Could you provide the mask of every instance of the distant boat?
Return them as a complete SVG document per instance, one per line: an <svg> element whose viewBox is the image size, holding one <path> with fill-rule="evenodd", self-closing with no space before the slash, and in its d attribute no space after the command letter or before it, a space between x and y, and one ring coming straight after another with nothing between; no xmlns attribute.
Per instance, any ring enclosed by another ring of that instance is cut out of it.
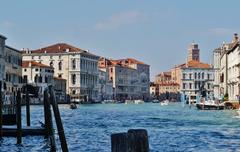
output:
<svg viewBox="0 0 240 152"><path fill-rule="evenodd" d="M105 104L117 103L116 102L116 100L104 100L100 103Z"/></svg>
<svg viewBox="0 0 240 152"><path fill-rule="evenodd" d="M213 100L208 100L200 103L196 103L196 105L197 109L202 110L224 110L225 108L225 107L224 103L220 104L214 102L216 101Z"/></svg>
<svg viewBox="0 0 240 152"><path fill-rule="evenodd" d="M160 101L156 99L152 100L152 103L159 103Z"/></svg>
<svg viewBox="0 0 240 152"><path fill-rule="evenodd" d="M143 104L145 102L142 100L125 100L125 104Z"/></svg>
<svg viewBox="0 0 240 152"><path fill-rule="evenodd" d="M75 103L71 103L70 105L70 109L77 109L77 105Z"/></svg>
<svg viewBox="0 0 240 152"><path fill-rule="evenodd" d="M160 103L161 106L165 106L169 104L169 100L163 100L165 101L161 102Z"/></svg>
<svg viewBox="0 0 240 152"><path fill-rule="evenodd" d="M145 102L142 100L134 100L134 103L137 104L143 104Z"/></svg>

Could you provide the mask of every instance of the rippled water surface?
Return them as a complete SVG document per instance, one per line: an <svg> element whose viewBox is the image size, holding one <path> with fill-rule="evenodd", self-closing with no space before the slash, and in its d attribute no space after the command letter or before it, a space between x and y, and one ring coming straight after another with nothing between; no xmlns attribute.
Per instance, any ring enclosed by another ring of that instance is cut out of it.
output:
<svg viewBox="0 0 240 152"><path fill-rule="evenodd" d="M240 147L240 120L235 111L199 111L194 108L184 107L179 103L173 103L167 106L160 106L160 104L144 104L134 105L116 104L80 105L76 110L70 110L68 105L60 105L60 110L70 151L87 152L107 152L111 151L110 136L112 133L125 132L129 129L136 128L144 128L148 130L150 146L151 152L166 151L218 151L239 151ZM16 145L16 138L5 138L0 144L0 151L40 151L50 151L43 137L23 137L23 144L20 146ZM31 106L32 117L32 125L39 125L39 121L43 121L43 108L40 106ZM60 144L58 139L58 149L60 149ZM23 117L23 123L25 123L24 115ZM23 114L25 108L23 106Z"/></svg>

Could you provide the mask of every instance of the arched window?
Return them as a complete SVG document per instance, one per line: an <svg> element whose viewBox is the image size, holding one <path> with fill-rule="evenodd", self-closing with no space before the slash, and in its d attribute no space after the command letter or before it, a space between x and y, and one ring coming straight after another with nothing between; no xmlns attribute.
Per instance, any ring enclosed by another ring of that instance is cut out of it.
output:
<svg viewBox="0 0 240 152"><path fill-rule="evenodd" d="M72 84L76 84L76 74L72 74L71 77Z"/></svg>
<svg viewBox="0 0 240 152"><path fill-rule="evenodd" d="M45 83L48 83L48 78L49 77L45 76Z"/></svg>
<svg viewBox="0 0 240 152"><path fill-rule="evenodd" d="M38 75L35 75L34 80L35 83L39 82L38 81Z"/></svg>
<svg viewBox="0 0 240 152"><path fill-rule="evenodd" d="M53 67L53 61L51 61L50 64L51 67Z"/></svg>
<svg viewBox="0 0 240 152"><path fill-rule="evenodd" d="M201 75L199 72L198 75L198 79L202 78L200 77Z"/></svg>
<svg viewBox="0 0 240 152"><path fill-rule="evenodd" d="M42 76L40 74L39 79L39 83L42 83Z"/></svg>
<svg viewBox="0 0 240 152"><path fill-rule="evenodd" d="M204 79L204 73L202 73L202 79Z"/></svg>
<svg viewBox="0 0 240 152"><path fill-rule="evenodd" d="M62 70L62 64L61 60L58 64L58 69L61 70Z"/></svg>
<svg viewBox="0 0 240 152"><path fill-rule="evenodd" d="M73 59L72 62L72 69L76 69L76 59Z"/></svg>

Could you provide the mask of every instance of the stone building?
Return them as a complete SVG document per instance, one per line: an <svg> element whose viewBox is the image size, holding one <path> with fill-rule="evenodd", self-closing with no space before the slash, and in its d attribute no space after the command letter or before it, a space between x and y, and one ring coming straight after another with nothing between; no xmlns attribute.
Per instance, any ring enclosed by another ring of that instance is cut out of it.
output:
<svg viewBox="0 0 240 152"><path fill-rule="evenodd" d="M220 69L215 71L215 80L219 85L220 86L216 87L214 92L215 96L219 98L220 96L224 95L226 100L227 99L232 101L237 100L240 94L240 44L238 34L234 34L234 36L231 43L224 43L218 48L213 51L214 57L214 66L219 68ZM216 57L216 50L218 50L217 55L219 55L220 56Z"/></svg>
<svg viewBox="0 0 240 152"><path fill-rule="evenodd" d="M45 89L49 86L53 84L53 80L54 68L50 66L34 61L23 61L22 64L22 70L23 82L24 84L28 84L38 88L38 98L32 102L36 103L42 103L43 99L43 94Z"/></svg>
<svg viewBox="0 0 240 152"><path fill-rule="evenodd" d="M12 93L17 91L17 90L22 88L22 56L20 51L11 47L7 46L5 46L5 82L5 87L6 94L12 94Z"/></svg>
<svg viewBox="0 0 240 152"><path fill-rule="evenodd" d="M133 99L141 99L145 100L149 98L150 96L149 86L150 84L150 80L149 65L131 58L118 60L113 60L102 58L101 57L99 64L101 66L109 69L109 80L111 80L113 84L114 99L120 100Z"/></svg>
<svg viewBox="0 0 240 152"><path fill-rule="evenodd" d="M54 67L54 76L61 78L66 79L66 86L67 92L70 96L71 100L87 102L94 101L97 99L98 93L97 82L98 84L98 63L99 57L95 55L90 53L88 50L84 50L64 43L58 43L53 45L42 48L35 50L25 50L23 57L23 61L30 60L45 64Z"/></svg>
<svg viewBox="0 0 240 152"><path fill-rule="evenodd" d="M197 96L200 96L200 88L203 86L207 91L208 97L213 96L213 89L214 73L213 69L210 65L206 63L202 63L197 61L190 61L183 65L181 65L181 80L180 87L181 93L189 97L189 101L192 102L196 102L197 98Z"/></svg>
<svg viewBox="0 0 240 152"><path fill-rule="evenodd" d="M99 67L99 81L98 85L99 91L99 101L108 100L112 100L113 98L113 84L111 80L109 78L109 69L107 68L103 68Z"/></svg>

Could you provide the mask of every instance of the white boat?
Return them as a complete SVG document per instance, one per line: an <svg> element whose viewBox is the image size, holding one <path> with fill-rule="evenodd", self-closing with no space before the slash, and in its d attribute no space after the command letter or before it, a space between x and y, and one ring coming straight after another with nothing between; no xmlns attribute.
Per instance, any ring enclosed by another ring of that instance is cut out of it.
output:
<svg viewBox="0 0 240 152"><path fill-rule="evenodd" d="M162 102L160 102L161 106L164 106L169 104L169 100L165 100Z"/></svg>
<svg viewBox="0 0 240 152"><path fill-rule="evenodd" d="M217 103L213 100L206 100L208 101L199 102L201 103L196 103L196 105L197 109L202 110L224 110L225 108L225 107L224 103L220 104L221 103Z"/></svg>
<svg viewBox="0 0 240 152"><path fill-rule="evenodd" d="M152 100L152 103L159 103L160 101L156 99Z"/></svg>
<svg viewBox="0 0 240 152"><path fill-rule="evenodd" d="M125 100L125 104L143 104L145 102L142 100Z"/></svg>
<svg viewBox="0 0 240 152"><path fill-rule="evenodd" d="M105 100L100 103L104 104L107 104L116 103L116 100Z"/></svg>
<svg viewBox="0 0 240 152"><path fill-rule="evenodd" d="M134 104L134 100L125 100L125 104Z"/></svg>
<svg viewBox="0 0 240 152"><path fill-rule="evenodd" d="M145 102L142 100L134 100L134 103L137 104L143 104Z"/></svg>

